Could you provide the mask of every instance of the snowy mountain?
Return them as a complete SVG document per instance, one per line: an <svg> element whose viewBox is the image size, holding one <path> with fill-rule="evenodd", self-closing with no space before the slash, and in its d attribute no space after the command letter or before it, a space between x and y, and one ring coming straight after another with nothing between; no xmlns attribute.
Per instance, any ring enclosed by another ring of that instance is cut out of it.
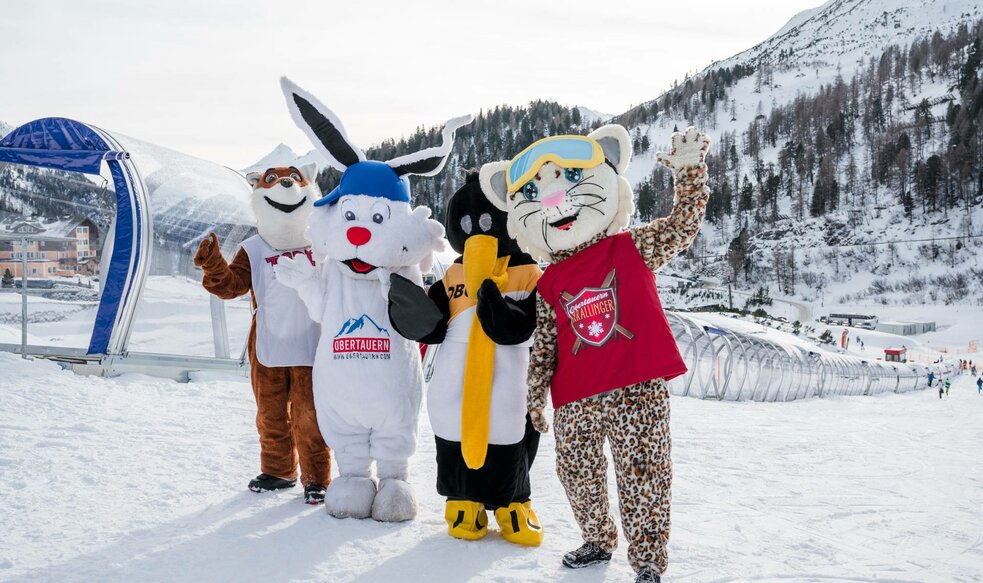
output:
<svg viewBox="0 0 983 583"><path fill-rule="evenodd" d="M977 0L857 0L831 0L820 6L799 13L776 33L761 43L737 55L711 65L710 69L733 67L738 64L754 66L765 64L780 66L803 64L820 64L834 67L838 64L849 70L867 57L879 55L890 44L908 44L917 38L938 32L945 35L968 20L983 17L983 10Z"/></svg>
<svg viewBox="0 0 983 583"><path fill-rule="evenodd" d="M254 171L261 172L271 167L286 166L292 165L299 156L292 148L282 143L280 143L269 153L248 167L243 169L243 173L253 172Z"/></svg>
<svg viewBox="0 0 983 583"><path fill-rule="evenodd" d="M616 116L611 114L603 113L588 108L583 106L575 106L585 124L589 126L596 122L600 123L604 123Z"/></svg>
<svg viewBox="0 0 983 583"><path fill-rule="evenodd" d="M667 172L655 163L654 152L665 147L672 130L693 124L706 130L715 141L709 160L713 193L704 229L691 251L671 265L670 272L700 281L735 279L737 288L768 290L773 297L787 296L821 306L828 303L914 304L972 302L981 294L967 283L979 278L980 229L973 226L983 199L981 136L979 63L983 12L976 3L960 1L909 3L881 0L836 0L796 16L774 36L749 50L714 64L660 96L615 118L635 135L636 155L627 173L638 195L639 220L668 213L672 186ZM680 307L729 303L720 290L686 290L669 303ZM648 142L652 149L638 151L637 144Z"/></svg>
<svg viewBox="0 0 983 583"><path fill-rule="evenodd" d="M5 136L15 128L4 122L0 120L0 138L3 138Z"/></svg>

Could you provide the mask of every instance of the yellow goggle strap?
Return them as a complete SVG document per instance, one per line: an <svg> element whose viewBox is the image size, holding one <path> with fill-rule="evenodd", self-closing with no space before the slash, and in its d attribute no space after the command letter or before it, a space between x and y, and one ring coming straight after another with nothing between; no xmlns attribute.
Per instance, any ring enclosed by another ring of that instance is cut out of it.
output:
<svg viewBox="0 0 983 583"><path fill-rule="evenodd" d="M516 192L527 182L533 178L542 166L548 162L552 162L563 168L592 168L604 162L603 150L597 141L589 137L576 135L561 135L548 137L535 142L522 151L509 162L506 174L506 183L508 192Z"/></svg>

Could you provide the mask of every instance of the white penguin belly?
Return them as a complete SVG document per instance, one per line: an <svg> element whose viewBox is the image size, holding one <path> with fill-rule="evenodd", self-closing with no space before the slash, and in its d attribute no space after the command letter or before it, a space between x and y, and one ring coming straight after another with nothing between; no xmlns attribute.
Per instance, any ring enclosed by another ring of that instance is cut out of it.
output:
<svg viewBox="0 0 983 583"><path fill-rule="evenodd" d="M465 330L469 333L474 312L473 308L461 312L451 323L445 341L441 344L437 355L433 375L427 388L427 406L432 428L437 436L450 441L460 441L462 424L468 422L468 414L462 411L464 372L467 355L467 344ZM528 344L513 346L496 345L490 409L489 444L513 444L522 440L525 430L526 398L528 390L526 378L529 361L529 351Z"/></svg>

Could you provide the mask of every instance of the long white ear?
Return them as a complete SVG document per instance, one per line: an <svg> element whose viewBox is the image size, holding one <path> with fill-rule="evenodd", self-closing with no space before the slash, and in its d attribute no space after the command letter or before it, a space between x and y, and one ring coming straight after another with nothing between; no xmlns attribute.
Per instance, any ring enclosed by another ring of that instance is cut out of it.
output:
<svg viewBox="0 0 983 583"><path fill-rule="evenodd" d="M259 182L262 176L262 172L250 172L245 175L246 179L252 188L255 189Z"/></svg>
<svg viewBox="0 0 983 583"><path fill-rule="evenodd" d="M316 162L310 162L303 165L298 168L303 176L305 178L311 183L315 183L317 179L317 166Z"/></svg>
<svg viewBox="0 0 983 583"><path fill-rule="evenodd" d="M285 77L281 77L281 88L286 98L288 109L297 126L305 133L320 153L325 156L331 166L342 172L355 163L366 160L364 153L350 141L340 120L333 112L312 95Z"/></svg>
<svg viewBox="0 0 983 583"><path fill-rule="evenodd" d="M599 143L607 160L614 166L617 173L621 176L627 169L632 156L632 147L630 135L622 125L611 124L600 127L587 135Z"/></svg>
<svg viewBox="0 0 983 583"><path fill-rule="evenodd" d="M409 175L433 176L440 172L451 152L453 146L454 132L461 127L471 123L474 119L472 115L467 115L454 118L448 121L442 130L442 143L438 146L429 148L389 160L387 164L400 176Z"/></svg>
<svg viewBox="0 0 983 583"><path fill-rule="evenodd" d="M413 209L412 214L423 219L431 250L421 261L419 265L422 273L426 273L431 270L435 259L435 254L446 250L445 230L444 226L440 222L430 218L431 214L431 208L424 206L420 206Z"/></svg>
<svg viewBox="0 0 983 583"><path fill-rule="evenodd" d="M503 211L507 212L507 195L506 172L509 165L509 161L499 161L485 164L481 166L479 173L479 184L482 191L491 203L497 208Z"/></svg>

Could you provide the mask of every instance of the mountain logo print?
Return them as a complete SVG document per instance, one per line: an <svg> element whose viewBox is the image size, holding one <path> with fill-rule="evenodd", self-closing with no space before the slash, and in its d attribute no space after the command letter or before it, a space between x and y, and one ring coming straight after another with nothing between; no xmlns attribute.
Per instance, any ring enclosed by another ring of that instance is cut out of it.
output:
<svg viewBox="0 0 983 583"><path fill-rule="evenodd" d="M335 359L379 359L386 360L390 358L391 343L389 331L381 326L367 314L363 314L357 317L350 318L343 323L334 338L332 346Z"/></svg>

